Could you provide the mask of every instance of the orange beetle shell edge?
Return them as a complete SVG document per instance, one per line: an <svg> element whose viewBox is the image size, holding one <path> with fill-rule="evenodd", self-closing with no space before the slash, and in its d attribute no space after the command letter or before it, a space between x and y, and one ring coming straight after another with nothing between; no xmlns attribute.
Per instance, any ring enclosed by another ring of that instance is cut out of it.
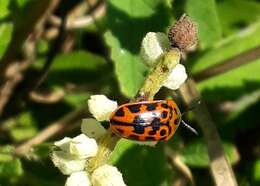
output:
<svg viewBox="0 0 260 186"><path fill-rule="evenodd" d="M129 139L139 141L167 141L173 136L179 125L181 121L181 113L176 103L172 100L154 100L152 101L134 102L128 103L121 105L111 114L110 119L110 127L113 133L117 134L118 136Z"/></svg>

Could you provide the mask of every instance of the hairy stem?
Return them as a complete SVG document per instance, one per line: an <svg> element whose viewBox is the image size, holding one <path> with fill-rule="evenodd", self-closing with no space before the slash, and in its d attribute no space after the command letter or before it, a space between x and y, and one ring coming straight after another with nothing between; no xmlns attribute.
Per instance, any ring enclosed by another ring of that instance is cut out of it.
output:
<svg viewBox="0 0 260 186"><path fill-rule="evenodd" d="M179 49L175 48L174 48L169 51L162 54L162 56L158 59L158 63L153 69L146 79L136 98L136 100L152 100L154 96L159 90L163 85L164 81L167 79L170 74L172 69L179 63L181 55Z"/></svg>

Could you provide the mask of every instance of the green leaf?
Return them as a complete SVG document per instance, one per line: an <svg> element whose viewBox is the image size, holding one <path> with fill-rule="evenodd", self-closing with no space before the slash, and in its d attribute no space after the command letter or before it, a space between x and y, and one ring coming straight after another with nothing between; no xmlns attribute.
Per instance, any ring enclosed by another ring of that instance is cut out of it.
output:
<svg viewBox="0 0 260 186"><path fill-rule="evenodd" d="M240 30L242 28L244 28L249 25L253 23L259 19L260 11L260 3L255 1L241 0L227 0L223 1L217 1L217 7L218 13L222 27L223 33L224 35L228 35Z"/></svg>
<svg viewBox="0 0 260 186"><path fill-rule="evenodd" d="M80 51L74 51L70 53L66 54L62 54L56 57L54 60L52 68L54 70L63 70L80 69L82 68L90 70L94 70L100 68L100 66L104 65L105 61L102 57L91 53L86 51L82 51L78 50Z"/></svg>
<svg viewBox="0 0 260 186"><path fill-rule="evenodd" d="M58 55L54 60L53 65L50 71L48 78L48 83L54 85L60 85L66 83L77 83L82 84L95 82L101 78L106 78L105 73L102 73L109 68L105 67L105 62L104 58L86 51L75 51L70 53Z"/></svg>
<svg viewBox="0 0 260 186"><path fill-rule="evenodd" d="M133 142L128 140L123 139L119 141L119 142L113 152L110 162L114 164L120 171L123 175L125 181L127 185L138 185L142 186L155 185L161 185L163 182L163 185L171 185L174 176L176 176L176 172L174 170L170 170L167 161L166 157L163 150L163 145L159 144L155 147L150 147L142 145L138 145Z"/></svg>
<svg viewBox="0 0 260 186"><path fill-rule="evenodd" d="M9 130L10 134L13 139L13 140L18 141L24 140L32 137L36 135L38 131L36 127L36 122L34 117L33 119L33 115L31 112L27 111L21 113L15 118L13 118L5 122L5 127Z"/></svg>
<svg viewBox="0 0 260 186"><path fill-rule="evenodd" d="M4 146L0 147L0 180L2 179L6 179L8 178L10 182L13 179L15 179L23 174L23 171L21 161L17 158L13 157L13 153L14 149L12 146Z"/></svg>
<svg viewBox="0 0 260 186"><path fill-rule="evenodd" d="M259 35L260 29L260 22L256 22L255 24L250 26L245 30L238 32L231 36L222 40L212 49L206 52L200 54L190 61L192 64L192 73L196 73L205 69L213 65L215 65L224 61L230 58L248 50L256 47L260 45L260 39Z"/></svg>
<svg viewBox="0 0 260 186"><path fill-rule="evenodd" d="M205 167L209 166L209 159L208 155L207 148L206 144L204 143L200 140L201 141L196 141L189 144L184 148L181 154L182 156L182 160L188 165L194 167ZM224 149L228 159L231 163L232 164L236 164L239 160L239 156L238 152L236 148L233 144L224 142L223 145L224 145Z"/></svg>
<svg viewBox="0 0 260 186"><path fill-rule="evenodd" d="M10 2L5 0L0 0L0 19L1 19L5 17L9 14L9 11L8 6Z"/></svg>
<svg viewBox="0 0 260 186"><path fill-rule="evenodd" d="M0 25L0 42L1 40L0 45L0 60L5 51L10 41L12 36L13 26L11 23L4 23Z"/></svg>
<svg viewBox="0 0 260 186"><path fill-rule="evenodd" d="M28 139L33 137L37 134L38 130L34 127L22 127L20 128L19 127L12 129L10 132L10 134L15 141L20 141Z"/></svg>
<svg viewBox="0 0 260 186"><path fill-rule="evenodd" d="M256 61L250 63L242 66L233 70L206 80L199 83L198 86L199 90L203 92L202 93L203 97L207 100L214 101L222 101L230 99L233 100L238 98L243 95L256 90L259 89L260 83L260 76L258 75L260 67L260 60L256 60Z"/></svg>
<svg viewBox="0 0 260 186"><path fill-rule="evenodd" d="M109 160L109 163L114 164L115 164L120 161L120 157L124 155L125 152L126 154L126 151L134 147L136 144L132 142L129 140L121 139L117 144Z"/></svg>
<svg viewBox="0 0 260 186"><path fill-rule="evenodd" d="M115 70L120 86L122 92L129 97L133 97L143 82L146 69L142 63L139 54L142 39L147 32L155 31L157 32L164 31L170 22L170 10L165 1L153 0L126 0L122 1L114 0L108 0L107 19L108 30L105 34L105 40L111 51L111 58L115 65Z"/></svg>
<svg viewBox="0 0 260 186"><path fill-rule="evenodd" d="M257 160L256 160L254 164L253 177L255 182L260 182L260 159L259 159Z"/></svg>
<svg viewBox="0 0 260 186"><path fill-rule="evenodd" d="M45 158L49 158L53 145L53 143L49 144L51 143L43 143L39 145L33 147L33 149L28 155L28 157L31 157L35 159L39 159L40 160Z"/></svg>
<svg viewBox="0 0 260 186"><path fill-rule="evenodd" d="M118 40L113 36L111 32L107 32L105 35L106 41L110 45L111 49L111 57L115 64L115 68L116 74L120 83L122 92L127 96L132 97L135 95L142 84L144 79L145 66L143 65L139 56L131 54L130 52L121 48L120 48Z"/></svg>
<svg viewBox="0 0 260 186"><path fill-rule="evenodd" d="M76 92L78 93L70 93L66 94L66 96L64 98L65 101L72 106L76 107L82 103L86 103L90 96L90 94L83 92L85 93Z"/></svg>
<svg viewBox="0 0 260 186"><path fill-rule="evenodd" d="M228 120L232 120L239 116L249 108L260 100L260 90L258 89L259 90L252 92L254 93L248 94L247 94L234 103L234 108L230 114L229 113Z"/></svg>
<svg viewBox="0 0 260 186"><path fill-rule="evenodd" d="M203 49L213 46L217 41L221 39L222 32L221 31L221 27L217 13L216 9L215 0L208 0L204 1L194 0L187 0L186 5L186 10L189 16L191 16L196 23L197 21L198 27L198 34L200 47Z"/></svg>
<svg viewBox="0 0 260 186"><path fill-rule="evenodd" d="M116 0L109 0L109 1L114 7L115 8L120 10L125 13L129 16L134 18L135 17L139 18L142 17L147 17L155 13L156 7L160 2L162 0L126 0L122 1Z"/></svg>
<svg viewBox="0 0 260 186"><path fill-rule="evenodd" d="M213 77L205 80L201 82L199 82L198 87L202 93L203 97L207 100L214 101L221 101L229 99L236 99L244 94L255 90L259 87L260 81L260 76L257 75L259 67L259 60L256 60L241 66L225 73ZM191 59L192 67L191 69L193 74L195 74L202 70L204 70L209 67L223 62L246 51L259 46L260 44L259 31L260 33L260 21L245 30L235 34L224 40L211 50L197 55L196 57Z"/></svg>

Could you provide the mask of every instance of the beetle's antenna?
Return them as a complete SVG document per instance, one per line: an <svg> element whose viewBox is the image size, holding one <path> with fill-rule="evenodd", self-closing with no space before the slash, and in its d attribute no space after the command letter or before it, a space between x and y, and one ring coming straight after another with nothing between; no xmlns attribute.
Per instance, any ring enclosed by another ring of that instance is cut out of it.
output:
<svg viewBox="0 0 260 186"><path fill-rule="evenodd" d="M198 135L198 132L184 121L185 120L181 120L182 125L184 126L192 132L197 135Z"/></svg>
<svg viewBox="0 0 260 186"><path fill-rule="evenodd" d="M181 117L182 116L188 112L196 108L197 106L197 105L201 104L201 100L199 99L194 101L193 100L192 106L191 106L183 112L181 113Z"/></svg>

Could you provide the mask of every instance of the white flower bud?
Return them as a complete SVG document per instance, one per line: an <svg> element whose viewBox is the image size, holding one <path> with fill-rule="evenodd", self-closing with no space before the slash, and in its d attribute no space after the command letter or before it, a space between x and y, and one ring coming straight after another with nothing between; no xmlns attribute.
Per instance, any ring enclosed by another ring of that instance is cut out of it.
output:
<svg viewBox="0 0 260 186"><path fill-rule="evenodd" d="M182 64L177 64L175 68L172 71L168 78L164 83L163 85L168 88L174 90L178 89L185 81L187 78L187 76L185 68Z"/></svg>
<svg viewBox="0 0 260 186"><path fill-rule="evenodd" d="M98 139L106 133L106 131L104 127L95 119L91 118L86 118L88 119L83 119L81 126L81 132L88 136L89 137L96 139Z"/></svg>
<svg viewBox="0 0 260 186"><path fill-rule="evenodd" d="M123 180L122 174L119 172L117 168L106 164L100 167L95 170L94 171L91 178L91 183L92 181L93 186L126 186L126 185Z"/></svg>
<svg viewBox="0 0 260 186"><path fill-rule="evenodd" d="M58 147L63 151L65 152L69 152L69 147L70 149L69 145L70 147L70 143L72 139L68 137L64 137L63 139L58 141L54 142L54 145Z"/></svg>
<svg viewBox="0 0 260 186"><path fill-rule="evenodd" d="M67 179L65 185L66 186L88 186L92 185L90 183L90 181L86 172L82 171L78 172L76 172L71 174Z"/></svg>
<svg viewBox="0 0 260 186"><path fill-rule="evenodd" d="M109 118L111 114L117 107L118 106L116 101L113 101L107 98L106 96L102 95L94 95L93 97L92 95L88 101L89 110L95 118L99 121L109 120Z"/></svg>
<svg viewBox="0 0 260 186"><path fill-rule="evenodd" d="M68 175L74 172L76 172L84 170L85 164L86 164L86 160L79 160L71 159L70 154L66 153L68 152L58 151L53 151L51 155L51 158L54 164L64 175Z"/></svg>
<svg viewBox="0 0 260 186"><path fill-rule="evenodd" d="M145 63L149 66L153 66L156 62L156 61L164 51L166 51L169 47L170 46L169 41L166 34L158 32L157 33L153 32L148 32L144 38L143 39L141 47L141 55Z"/></svg>
<svg viewBox="0 0 260 186"><path fill-rule="evenodd" d="M97 152L98 148L98 146L95 139L87 137L85 134L80 134L72 139L70 143L70 152L74 157L75 158L80 159L84 159L95 156Z"/></svg>

